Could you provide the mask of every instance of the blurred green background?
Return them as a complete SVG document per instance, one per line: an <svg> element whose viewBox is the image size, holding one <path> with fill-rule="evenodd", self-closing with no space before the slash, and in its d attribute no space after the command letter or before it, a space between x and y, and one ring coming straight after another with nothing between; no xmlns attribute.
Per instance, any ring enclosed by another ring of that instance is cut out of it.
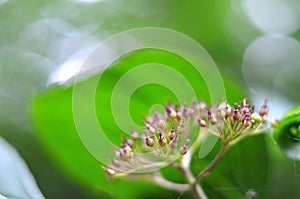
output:
<svg viewBox="0 0 300 199"><path fill-rule="evenodd" d="M121 180L112 185L108 184L98 162L85 151L76 133L72 119L72 78L92 48L105 39L119 32L133 28L151 26L168 28L184 33L199 42L214 60L224 79L229 100L240 100L245 95L258 104L268 97L271 107L271 118L280 117L288 110L299 104L300 62L298 58L300 51L300 3L296 0L262 0L230 0L216 1L192 0L188 1L172 0L67 0L63 1L31 0L0 0L0 135L15 147L25 161L35 178L40 189L46 198L147 198L190 198L187 193L182 195L161 189L152 184L137 182L130 184ZM259 198L299 198L299 179L294 167L298 161L287 158L272 140L270 135L251 138L230 151L213 174L202 183L210 198L238 198L245 197L245 193L253 188L258 194ZM189 64L179 58L165 52L147 50L134 53L119 60L111 70L106 72L108 82L103 95L109 95L109 89L121 73L117 67L125 67L133 63L147 63L155 57L156 61L182 67ZM137 107L133 114L136 121L140 121L152 102L164 104L168 96L158 95L156 99L141 102L141 94L136 93L136 97L132 103ZM204 160L195 160L195 171L204 165L213 157L213 153ZM197 98L208 100L207 91L199 91ZM157 87L144 87L144 92L153 92ZM100 110L105 105L105 101L95 105ZM202 78L190 76L192 82ZM117 142L120 136L118 133L113 139ZM107 129L113 120L108 120ZM134 184L136 190L129 190ZM105 109L107 115L112 110ZM118 130L115 126L110 131Z"/></svg>

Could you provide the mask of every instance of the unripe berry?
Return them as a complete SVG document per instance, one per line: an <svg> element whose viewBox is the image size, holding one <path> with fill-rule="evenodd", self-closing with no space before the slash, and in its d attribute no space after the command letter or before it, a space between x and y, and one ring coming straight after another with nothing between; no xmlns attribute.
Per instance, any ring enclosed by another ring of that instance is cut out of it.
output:
<svg viewBox="0 0 300 199"><path fill-rule="evenodd" d="M158 142L161 147L164 147L166 145L166 141L164 135L161 133L159 133L159 135Z"/></svg>
<svg viewBox="0 0 300 199"><path fill-rule="evenodd" d="M175 138L176 134L174 131L170 131L168 135L169 139L172 140Z"/></svg>
<svg viewBox="0 0 300 199"><path fill-rule="evenodd" d="M161 147L164 147L166 144L166 140L164 139L159 139L158 142Z"/></svg>
<svg viewBox="0 0 300 199"><path fill-rule="evenodd" d="M153 147L154 143L154 140L152 138L148 137L146 139L146 145L150 147Z"/></svg>

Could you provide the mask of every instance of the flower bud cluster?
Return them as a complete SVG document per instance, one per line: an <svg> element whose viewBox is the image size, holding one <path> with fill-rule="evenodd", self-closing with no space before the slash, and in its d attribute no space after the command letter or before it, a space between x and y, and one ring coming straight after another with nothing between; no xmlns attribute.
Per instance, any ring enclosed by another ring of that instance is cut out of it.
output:
<svg viewBox="0 0 300 199"><path fill-rule="evenodd" d="M259 112L255 112L255 106L247 103L247 99L243 99L242 105L235 103L233 107L230 107L226 102L225 108L221 109L222 108L217 108L217 112L224 122L223 124L226 128L221 133L224 139L228 139L228 141L232 141L232 140L237 138L241 135L244 136L248 134L253 134L261 132L261 126L268 121L268 114L269 110L266 99L264 103Z"/></svg>
<svg viewBox="0 0 300 199"><path fill-rule="evenodd" d="M259 131L262 124L266 122L269 109L266 101L257 114L254 110L254 105L248 104L247 99L244 99L241 104L235 103L232 108L227 102L217 107L209 107L203 102L198 103L194 101L190 107L184 104L180 107L173 106L172 104L168 104L164 114L160 114L156 111L151 117L147 117L143 120L144 130L139 134L135 131L133 131L130 138L124 138L121 147L115 149L115 156L111 161L111 166L108 168L104 168L105 172L110 175L122 175L125 173L130 173L145 169L152 169L155 167L170 163L174 161L188 152L190 145L190 139L193 140L197 135L203 131L208 131L226 141L230 142L240 137L240 135L253 134ZM201 143L192 143L196 145Z"/></svg>

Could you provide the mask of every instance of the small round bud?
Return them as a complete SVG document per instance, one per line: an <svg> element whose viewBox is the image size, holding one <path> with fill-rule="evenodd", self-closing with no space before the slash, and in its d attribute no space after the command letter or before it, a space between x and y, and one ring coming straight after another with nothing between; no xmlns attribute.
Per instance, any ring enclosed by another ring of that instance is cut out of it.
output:
<svg viewBox="0 0 300 199"><path fill-rule="evenodd" d="M267 114L268 113L268 109L264 108L262 108L259 113L260 113L261 116L263 116Z"/></svg>
<svg viewBox="0 0 300 199"><path fill-rule="evenodd" d="M169 114L170 118L174 118L173 119L177 117L177 112L175 110L171 110Z"/></svg>
<svg viewBox="0 0 300 199"><path fill-rule="evenodd" d="M114 176L116 173L116 171L112 169L103 167L103 170L109 175Z"/></svg>
<svg viewBox="0 0 300 199"><path fill-rule="evenodd" d="M211 120L213 116L212 117L212 113L211 109L207 109L207 116L208 120Z"/></svg>
<svg viewBox="0 0 300 199"><path fill-rule="evenodd" d="M260 110L259 114L262 116L267 115L269 111L269 109L267 105L267 101L266 99L263 105Z"/></svg>
<svg viewBox="0 0 300 199"><path fill-rule="evenodd" d="M170 147L173 149L177 147L178 139L177 138L173 139L170 143Z"/></svg>
<svg viewBox="0 0 300 199"><path fill-rule="evenodd" d="M117 158L121 158L122 157L122 153L120 149L118 148L116 148L115 151L115 155Z"/></svg>
<svg viewBox="0 0 300 199"><path fill-rule="evenodd" d="M226 107L225 110L225 117L227 118L231 116L232 115L231 110L231 108L230 107Z"/></svg>
<svg viewBox="0 0 300 199"><path fill-rule="evenodd" d="M125 144L123 147L123 153L125 149L127 151L132 151L132 149L129 145Z"/></svg>
<svg viewBox="0 0 300 199"><path fill-rule="evenodd" d="M243 124L246 128L247 127L251 125L251 120L245 120Z"/></svg>
<svg viewBox="0 0 300 199"><path fill-rule="evenodd" d="M242 113L245 114L249 113L249 108L247 107L243 107L242 109Z"/></svg>
<svg viewBox="0 0 300 199"><path fill-rule="evenodd" d="M256 113L252 113L251 115L251 119L258 123L261 123L262 121L262 117L258 114Z"/></svg>
<svg viewBox="0 0 300 199"><path fill-rule="evenodd" d="M163 129L165 125L165 121L161 119L159 119L159 121L157 123L157 127L162 129L162 127Z"/></svg>
<svg viewBox="0 0 300 199"><path fill-rule="evenodd" d="M237 121L240 119L240 114L238 110L239 109L234 109L233 114L233 118L236 122Z"/></svg>
<svg viewBox="0 0 300 199"><path fill-rule="evenodd" d="M246 98L244 99L243 100L242 113L242 114L246 114L249 113L249 107L248 109L249 104L248 106L247 101L249 99Z"/></svg>
<svg viewBox="0 0 300 199"><path fill-rule="evenodd" d="M198 105L198 111L202 111L206 109L207 107L205 103L204 102L200 102Z"/></svg>
<svg viewBox="0 0 300 199"><path fill-rule="evenodd" d="M150 147L153 147L154 143L154 140L152 138L148 137L146 139L146 145Z"/></svg>
<svg viewBox="0 0 300 199"><path fill-rule="evenodd" d="M158 144L162 147L164 147L166 145L166 141L164 135L161 133L159 133Z"/></svg>
<svg viewBox="0 0 300 199"><path fill-rule="evenodd" d="M139 136L137 132L136 131L132 131L131 135L131 139L134 141L138 139Z"/></svg>
<svg viewBox="0 0 300 199"><path fill-rule="evenodd" d="M268 116L266 114L262 116L262 122L265 123L268 121Z"/></svg>
<svg viewBox="0 0 300 199"><path fill-rule="evenodd" d="M178 116L176 111L172 105L170 103L168 106L167 104L166 112L168 117L172 119L176 119L177 115Z"/></svg>
<svg viewBox="0 0 300 199"><path fill-rule="evenodd" d="M247 114L245 115L244 115L242 119L242 124L245 126L243 127L247 127L251 125L251 116Z"/></svg>
<svg viewBox="0 0 300 199"><path fill-rule="evenodd" d="M168 134L170 140L172 140L176 135L175 131L174 126L173 126Z"/></svg>
<svg viewBox="0 0 300 199"><path fill-rule="evenodd" d="M116 160L117 159L112 159L111 161L113 165L117 167L121 167L121 165L120 161Z"/></svg>
<svg viewBox="0 0 300 199"><path fill-rule="evenodd" d="M217 119L214 117L212 117L210 121L212 125L215 125L217 123Z"/></svg>
<svg viewBox="0 0 300 199"><path fill-rule="evenodd" d="M153 118L151 117L146 117L146 121L148 124L152 124L153 122Z"/></svg>
<svg viewBox="0 0 300 199"><path fill-rule="evenodd" d="M222 119L223 119L225 115L225 111L219 108L217 111L217 118Z"/></svg>
<svg viewBox="0 0 300 199"><path fill-rule="evenodd" d="M186 144L184 144L180 149L180 153L181 155L185 155L187 153L188 149L188 145Z"/></svg>
<svg viewBox="0 0 300 199"><path fill-rule="evenodd" d="M189 116L193 116L195 112L195 110L194 109L190 107L189 109L188 107L187 113Z"/></svg>
<svg viewBox="0 0 300 199"><path fill-rule="evenodd" d="M131 151L130 151L125 148L124 147L122 152L123 152L122 160L127 161L129 157L130 159L132 155L131 156Z"/></svg>
<svg viewBox="0 0 300 199"><path fill-rule="evenodd" d="M186 105L187 104L184 104L181 111L182 112L182 116L185 118L189 117L188 116L188 109Z"/></svg>
<svg viewBox="0 0 300 199"><path fill-rule="evenodd" d="M133 148L134 143L132 139L126 139L125 142L129 147Z"/></svg>
<svg viewBox="0 0 300 199"><path fill-rule="evenodd" d="M123 152L122 155L120 159L123 161L127 161L128 159L128 155L125 155Z"/></svg>
<svg viewBox="0 0 300 199"><path fill-rule="evenodd" d="M206 127L206 121L200 118L197 119L197 120L200 126L202 127Z"/></svg>
<svg viewBox="0 0 300 199"><path fill-rule="evenodd" d="M166 145L166 141L164 137L163 139L159 139L158 142L161 147L164 147Z"/></svg>
<svg viewBox="0 0 300 199"><path fill-rule="evenodd" d="M173 125L171 129L170 132L175 132L175 129ZM174 124L173 124L174 125Z"/></svg>
<svg viewBox="0 0 300 199"><path fill-rule="evenodd" d="M168 134L169 139L172 140L175 138L176 134L175 132L171 130Z"/></svg>
<svg viewBox="0 0 300 199"><path fill-rule="evenodd" d="M146 123L145 122L146 127L150 134L155 134L156 132L155 128L150 125Z"/></svg>

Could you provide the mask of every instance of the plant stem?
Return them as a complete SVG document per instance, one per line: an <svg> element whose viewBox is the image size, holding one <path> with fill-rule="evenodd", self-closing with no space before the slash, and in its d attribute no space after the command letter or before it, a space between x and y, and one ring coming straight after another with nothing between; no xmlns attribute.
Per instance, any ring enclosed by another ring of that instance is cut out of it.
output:
<svg viewBox="0 0 300 199"><path fill-rule="evenodd" d="M161 174L157 173L156 174L152 176L153 181L160 185L161 186L168 189L179 191L185 191L189 190L189 186L190 185L186 184L175 183L164 178Z"/></svg>
<svg viewBox="0 0 300 199"><path fill-rule="evenodd" d="M193 182L193 186L197 186L198 184L205 176L206 175L214 168L223 156L228 149L228 147L227 143L222 142L222 144L221 148L219 152L214 159L203 171L199 173L195 179L194 184Z"/></svg>
<svg viewBox="0 0 300 199"><path fill-rule="evenodd" d="M191 186L191 190L195 197L196 195L197 199L208 199L208 198L203 190L199 184L195 185L197 186Z"/></svg>
<svg viewBox="0 0 300 199"><path fill-rule="evenodd" d="M191 171L190 169L191 157L193 153L190 151L188 151L186 155L184 157L182 162L181 169L180 169L183 173L189 184L189 188L190 190L194 195L196 197L199 199L208 199L208 198L200 185L198 184L195 185L193 184L195 180L194 176Z"/></svg>

